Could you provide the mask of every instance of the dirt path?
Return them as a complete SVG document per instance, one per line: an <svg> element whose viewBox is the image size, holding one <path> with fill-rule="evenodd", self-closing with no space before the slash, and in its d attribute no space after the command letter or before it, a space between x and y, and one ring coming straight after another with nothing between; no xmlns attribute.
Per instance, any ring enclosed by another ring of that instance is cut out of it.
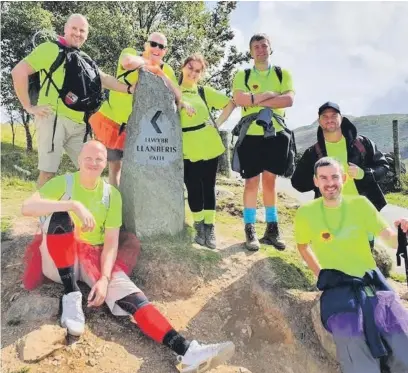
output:
<svg viewBox="0 0 408 373"><path fill-rule="evenodd" d="M298 342L278 309L272 311L278 314L271 318L253 295L253 279L257 272L257 267L266 257L261 253L249 254L237 239L219 236L219 251L222 256L222 275L202 285L189 297L174 296L171 292L166 292L151 299L158 308L164 312L176 329L180 330L186 337L208 343L231 339L236 345L236 354L228 364L213 371L223 373L242 372L264 373L285 372L306 372L334 373L333 366L326 362L323 352L311 353ZM30 373L51 372L136 372L145 373L176 372L174 356L170 351L144 337L135 325L126 318L114 318L105 307L93 311L85 310L87 322L87 330L77 343L59 350L49 357L35 364L25 364L18 357L14 343L27 333L38 328L40 324L23 323L15 326L6 325L4 316L13 301L28 294L22 287L20 279L22 271L21 260L25 246L36 229L36 223L30 219L20 219L15 222L13 229L13 240L3 243L2 252L2 355L4 371L10 373L27 366ZM61 287L54 284L47 284L31 293L57 297L61 296ZM58 324L58 318L43 323ZM148 283L144 291L149 295ZM89 293L87 289L83 288L85 294ZM196 250L205 250L197 246Z"/></svg>
<svg viewBox="0 0 408 373"><path fill-rule="evenodd" d="M311 323L310 309L316 296L313 292L286 292L276 288L274 274L270 269L267 257L264 252L251 253L245 250L240 240L242 236L241 220L234 209L228 212L235 220L217 224L218 251L222 257L218 272L203 281L197 281L197 286L188 297L178 292L180 276L173 272L181 270L174 263L160 262L160 254L154 263L157 267L151 276L161 276L170 273L166 280L171 284L165 290L157 284L164 282L148 281L141 287L151 300L168 318L176 329L188 338L210 343L232 339L236 346L236 352L231 361L212 371L220 373L304 373L334 373L338 371L336 366L319 344ZM37 223L32 219L23 218L15 220L11 240L2 243L2 290L2 364L4 373L47 373L52 372L101 373L168 373L177 372L175 367L176 359L171 351L146 338L128 318L114 318L106 306L93 310L84 308L87 325L85 334L78 340L70 339L68 345L35 364L28 364L21 361L16 348L16 342L28 333L39 328L43 324L58 324L58 316L39 322L24 322L17 325L7 325L5 316L13 302L29 294L21 286L22 259L25 247L37 229ZM62 296L62 286L50 283L30 293L57 299ZM289 206L296 201L286 196L279 198ZM292 227L288 226L284 233L289 241ZM85 300L89 290L81 286ZM209 250L195 245L191 250ZM401 293L406 290L403 285L396 285ZM197 270L191 276L203 277Z"/></svg>

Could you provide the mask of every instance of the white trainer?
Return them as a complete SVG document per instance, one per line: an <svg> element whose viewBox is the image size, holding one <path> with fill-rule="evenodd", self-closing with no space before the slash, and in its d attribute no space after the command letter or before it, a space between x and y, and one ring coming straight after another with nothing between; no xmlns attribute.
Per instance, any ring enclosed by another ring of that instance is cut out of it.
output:
<svg viewBox="0 0 408 373"><path fill-rule="evenodd" d="M184 356L178 356L179 363L177 367L181 373L202 373L214 368L219 365L222 364L232 357L235 351L235 345L231 342L227 342L207 345L203 344L199 344L195 339L190 344L190 345Z"/></svg>
<svg viewBox="0 0 408 373"><path fill-rule="evenodd" d="M84 331L85 323L85 319L82 307L82 294L80 291L76 291L64 295L62 299L62 305L61 326L67 329L69 334L75 336L80 336Z"/></svg>

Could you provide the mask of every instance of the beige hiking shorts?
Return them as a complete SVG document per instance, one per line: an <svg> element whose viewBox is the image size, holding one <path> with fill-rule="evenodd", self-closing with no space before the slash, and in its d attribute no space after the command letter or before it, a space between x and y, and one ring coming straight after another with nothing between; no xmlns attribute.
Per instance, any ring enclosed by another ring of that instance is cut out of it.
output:
<svg viewBox="0 0 408 373"><path fill-rule="evenodd" d="M53 141L53 131L55 116L55 112L45 117L36 117L34 121L37 134L38 150L38 170L48 172L57 172L61 161L64 149L76 167L78 168L78 157L83 145L83 140L85 135L86 127L84 123L78 123L71 120L66 117L59 115L57 119L54 138ZM54 142L54 151L52 151L52 142Z"/></svg>

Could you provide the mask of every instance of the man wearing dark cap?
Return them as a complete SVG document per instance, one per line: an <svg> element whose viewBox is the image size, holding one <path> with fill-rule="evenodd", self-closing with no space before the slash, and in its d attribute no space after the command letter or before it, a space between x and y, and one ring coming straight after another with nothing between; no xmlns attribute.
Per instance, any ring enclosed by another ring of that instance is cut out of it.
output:
<svg viewBox="0 0 408 373"><path fill-rule="evenodd" d="M291 179L292 186L301 193L314 190L316 199L322 195L313 183L314 165L320 158L328 156L337 160L344 168L346 175L346 179L343 190L344 195L365 195L379 211L386 205L386 201L378 183L387 173L389 166L384 156L377 148L374 142L362 135L358 135L356 128L347 117L342 117L339 105L332 102L326 102L318 110L319 127L317 131L317 142L306 150L301 158Z"/></svg>

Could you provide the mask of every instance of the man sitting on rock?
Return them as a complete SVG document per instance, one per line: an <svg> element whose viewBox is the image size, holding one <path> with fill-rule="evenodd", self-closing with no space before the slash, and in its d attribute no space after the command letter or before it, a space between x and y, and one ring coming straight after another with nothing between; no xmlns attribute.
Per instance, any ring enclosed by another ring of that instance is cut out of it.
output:
<svg viewBox="0 0 408 373"><path fill-rule="evenodd" d="M298 209L295 219L295 235L298 249L306 263L318 278L317 287L323 291L320 301L321 317L324 326L332 335L336 345L337 355L343 373L380 373L380 358L388 365L391 373L408 372L408 312L376 266L367 239L367 231L386 240L390 247L397 248L397 235L388 225L372 203L364 196L341 195L346 176L340 163L330 157L323 157L314 165L314 183L323 196L304 205ZM404 233L408 232L408 219L402 219L395 222L396 226L400 225Z"/></svg>
<svg viewBox="0 0 408 373"><path fill-rule="evenodd" d="M79 171L73 174L59 176L52 179L23 203L22 212L24 216L45 217L42 221L42 234L37 236L28 249L26 255L27 266L24 277L24 284L29 290L39 285L42 274L51 280L64 284L64 294L62 300L61 325L67 328L71 335L80 336L84 331L85 318L82 308L82 294L77 284L78 279L91 287L88 299L88 307L98 307L105 301L114 315L131 315L143 333L154 340L171 348L178 356L180 372L204 372L222 363L232 356L235 344L228 342L204 346L194 340L190 342L174 330L166 318L150 303L145 295L128 277L135 264L140 251L140 243L134 234L120 232L122 221L122 203L119 191L104 181L101 175L107 164L107 151L103 143L93 140L85 143L79 156Z"/></svg>

